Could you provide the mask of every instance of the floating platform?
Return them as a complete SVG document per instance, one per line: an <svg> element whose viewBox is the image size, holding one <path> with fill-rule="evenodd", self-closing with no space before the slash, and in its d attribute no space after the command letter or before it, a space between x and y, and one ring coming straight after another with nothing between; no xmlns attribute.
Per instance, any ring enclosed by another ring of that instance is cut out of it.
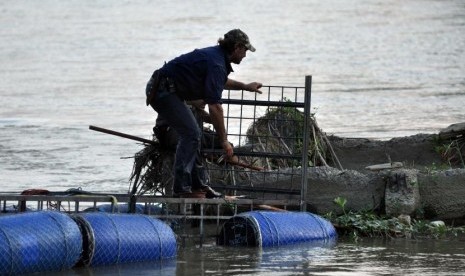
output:
<svg viewBox="0 0 465 276"><path fill-rule="evenodd" d="M233 199L218 198L214 199L192 198L175 198L152 196L132 196L125 194L104 194L54 195L24 195L20 193L0 193L0 210L1 214L21 213L31 211L50 210L64 212L70 214L78 214L91 211L115 213L135 213L149 215L165 221L171 225L177 236L181 238L181 244L185 244L190 241L202 245L206 236L218 236L221 225L226 221L242 212L258 210L299 210L301 204L300 200L281 200L247 199L243 198ZM206 229L207 223L209 227Z"/></svg>

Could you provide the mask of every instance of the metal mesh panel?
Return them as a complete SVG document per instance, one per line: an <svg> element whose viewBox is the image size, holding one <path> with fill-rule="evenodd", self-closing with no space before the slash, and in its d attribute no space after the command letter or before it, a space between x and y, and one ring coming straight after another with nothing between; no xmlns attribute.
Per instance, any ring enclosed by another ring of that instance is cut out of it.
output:
<svg viewBox="0 0 465 276"><path fill-rule="evenodd" d="M34 212L0 217L0 275L48 271L56 271L69 269L75 265L79 259L82 249L82 237L78 226L71 218L64 214L57 212L43 211L45 212Z"/></svg>
<svg viewBox="0 0 465 276"><path fill-rule="evenodd" d="M235 156L233 161L221 162L223 158L215 159L219 155L223 154L223 150L216 145L219 143L212 142L208 145L204 145L202 150L207 157L207 166L211 184L215 188L229 194L243 194L253 198L266 199L303 199L303 188L306 184L306 179L301 179L306 172L309 137L310 103L310 83L304 87L266 86L261 89L263 94L252 93L245 91L228 91L223 94L223 103L225 122L229 141L233 143Z"/></svg>
<svg viewBox="0 0 465 276"><path fill-rule="evenodd" d="M82 228L84 231L83 235L89 247L84 249L87 260L83 260L84 264L92 266L104 265L171 258L175 256L177 248L175 236L171 228L161 221L149 216L129 214L86 213L85 213L76 216L77 220L80 224L85 224Z"/></svg>
<svg viewBox="0 0 465 276"><path fill-rule="evenodd" d="M317 215L304 212L280 212L258 211L253 211L240 214L232 218L223 225L218 243L222 245L236 245L259 246L265 247L272 246L276 246L321 240L329 240L337 238L336 230L330 222Z"/></svg>

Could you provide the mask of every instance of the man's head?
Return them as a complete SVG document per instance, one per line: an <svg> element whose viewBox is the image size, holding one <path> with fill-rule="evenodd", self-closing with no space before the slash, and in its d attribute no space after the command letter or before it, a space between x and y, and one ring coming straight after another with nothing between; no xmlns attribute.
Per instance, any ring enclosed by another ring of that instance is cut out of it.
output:
<svg viewBox="0 0 465 276"><path fill-rule="evenodd" d="M253 52L256 50L255 47L252 46L248 37L244 32L239 29L233 29L225 34L224 37L219 39L218 42L221 47L226 50L230 58L231 62L238 64L240 63L242 59L246 56L246 51L249 50Z"/></svg>
<svg viewBox="0 0 465 276"><path fill-rule="evenodd" d="M252 46L248 37L244 32L239 29L233 29L225 34L224 37L224 41L232 43L236 43L245 46L246 49L252 51L250 52L255 52L256 49Z"/></svg>

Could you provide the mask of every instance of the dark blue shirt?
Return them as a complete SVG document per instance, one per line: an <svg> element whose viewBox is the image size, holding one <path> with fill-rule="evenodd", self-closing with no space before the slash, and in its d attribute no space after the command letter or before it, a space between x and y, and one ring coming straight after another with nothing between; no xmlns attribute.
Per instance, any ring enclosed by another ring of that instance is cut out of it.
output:
<svg viewBox="0 0 465 276"><path fill-rule="evenodd" d="M233 70L226 54L220 46L206 47L208 48L197 49L189 53L179 56L165 64L161 69L161 74L174 80L176 84L177 93L183 100L193 100L204 99L207 104L221 103L221 98L223 89L229 75Z"/></svg>

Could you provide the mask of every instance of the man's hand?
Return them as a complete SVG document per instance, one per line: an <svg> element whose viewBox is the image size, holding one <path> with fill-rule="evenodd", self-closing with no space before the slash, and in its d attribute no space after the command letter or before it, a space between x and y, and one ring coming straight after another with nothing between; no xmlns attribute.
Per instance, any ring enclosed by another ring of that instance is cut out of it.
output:
<svg viewBox="0 0 465 276"><path fill-rule="evenodd" d="M222 143L222 147L224 150L227 157L229 157L233 156L234 152L233 153L233 148L230 143L226 140L225 139Z"/></svg>
<svg viewBox="0 0 465 276"><path fill-rule="evenodd" d="M262 83L256 82L251 82L253 83L245 84L244 90L252 92L255 92L261 94L263 93L259 90L262 86Z"/></svg>

